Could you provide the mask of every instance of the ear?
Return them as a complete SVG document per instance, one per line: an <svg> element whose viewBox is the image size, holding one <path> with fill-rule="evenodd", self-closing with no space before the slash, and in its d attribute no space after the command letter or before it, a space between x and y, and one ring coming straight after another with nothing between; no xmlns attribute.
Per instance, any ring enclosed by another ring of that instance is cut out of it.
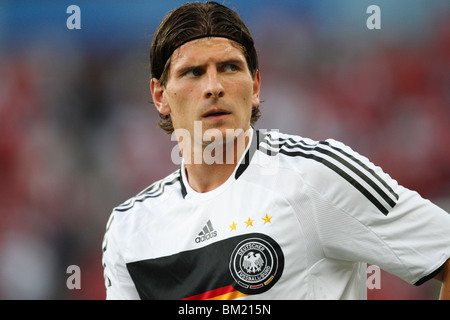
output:
<svg viewBox="0 0 450 320"><path fill-rule="evenodd" d="M166 115L170 114L170 108L164 97L164 92L165 88L159 83L158 79L154 78L152 78L150 84L150 88L154 103L159 113Z"/></svg>
<svg viewBox="0 0 450 320"><path fill-rule="evenodd" d="M260 97L260 83L261 85L260 73L258 69L255 73L255 75L253 78L253 87L252 102L252 106L255 107L259 106L260 102L259 95Z"/></svg>

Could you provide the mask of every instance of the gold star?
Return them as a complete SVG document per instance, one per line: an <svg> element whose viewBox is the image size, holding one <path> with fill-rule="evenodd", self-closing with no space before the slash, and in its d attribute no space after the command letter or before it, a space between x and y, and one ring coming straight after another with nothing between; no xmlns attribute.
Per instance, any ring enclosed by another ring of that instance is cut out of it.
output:
<svg viewBox="0 0 450 320"><path fill-rule="evenodd" d="M249 218L246 222L245 220L246 225L247 223L246 227L253 226L253 224L252 224L254 220L251 220L249 216Z"/></svg>
<svg viewBox="0 0 450 320"><path fill-rule="evenodd" d="M236 230L236 228L237 224L235 222L234 224L234 220L232 224L233 225L228 226L230 227L230 231L235 230Z"/></svg>
<svg viewBox="0 0 450 320"><path fill-rule="evenodd" d="M266 216L263 218L262 219L264 220L264 224L268 223L266 222L271 223L271 220L269 220L273 217L271 216L270 218L266 212Z"/></svg>

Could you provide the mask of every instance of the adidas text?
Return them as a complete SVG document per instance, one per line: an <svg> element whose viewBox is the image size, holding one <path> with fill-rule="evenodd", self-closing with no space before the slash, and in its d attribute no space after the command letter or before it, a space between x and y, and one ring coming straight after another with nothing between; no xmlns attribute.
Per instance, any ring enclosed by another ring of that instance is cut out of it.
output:
<svg viewBox="0 0 450 320"><path fill-rule="evenodd" d="M204 235L196 237L195 240L196 243L204 242L204 241L208 240L217 236L217 231L213 231L213 232L208 233Z"/></svg>

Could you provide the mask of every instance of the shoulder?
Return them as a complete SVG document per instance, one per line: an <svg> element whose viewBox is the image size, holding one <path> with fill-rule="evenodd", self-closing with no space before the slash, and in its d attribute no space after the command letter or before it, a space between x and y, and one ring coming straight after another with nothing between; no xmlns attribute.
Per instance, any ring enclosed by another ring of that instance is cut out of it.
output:
<svg viewBox="0 0 450 320"><path fill-rule="evenodd" d="M113 209L113 214L124 216L128 215L130 213L144 209L148 210L159 205L167 200L169 195L175 192L179 192L181 197L181 186L180 182L181 176L179 169L164 178L152 183L151 185Z"/></svg>
<svg viewBox="0 0 450 320"><path fill-rule="evenodd" d="M386 215L395 205L399 195L394 191L398 184L379 167L375 165L367 158L359 154L342 142L332 139L318 141L299 136L270 131L260 135L259 150L268 155L278 156L279 165L290 169L300 176L303 182L308 184L323 196L336 204L341 198L351 199L353 203L358 202L371 205L376 210Z"/></svg>
<svg viewBox="0 0 450 320"><path fill-rule="evenodd" d="M108 220L106 227L106 235L111 239L116 237L123 238L139 229L143 221L152 220L160 214L159 208L163 207L169 200L173 201L175 193L178 193L181 199L180 170L178 170L164 178L155 182L137 194L113 209Z"/></svg>
<svg viewBox="0 0 450 320"><path fill-rule="evenodd" d="M258 150L264 154L270 156L278 156L279 165L289 167L290 164L296 169L306 168L312 169L316 172L323 170L325 173L330 172L329 169L334 169L331 171L337 171L336 167L337 163L345 163L345 158L352 157L353 151L344 144L333 139L323 140L319 141L297 135L288 134L275 131L259 132ZM300 168L299 163L302 165Z"/></svg>

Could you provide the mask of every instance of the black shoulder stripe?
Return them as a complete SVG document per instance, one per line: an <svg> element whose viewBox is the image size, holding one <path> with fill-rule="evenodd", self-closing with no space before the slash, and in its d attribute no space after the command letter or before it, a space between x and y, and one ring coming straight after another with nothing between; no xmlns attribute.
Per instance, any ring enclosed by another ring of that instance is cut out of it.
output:
<svg viewBox="0 0 450 320"><path fill-rule="evenodd" d="M392 207L396 206L396 202L391 199L378 185L365 174L347 161L340 157L334 153L328 150L323 149L317 146L316 150L321 153L329 156L334 159L348 168L352 171L369 185Z"/></svg>
<svg viewBox="0 0 450 320"><path fill-rule="evenodd" d="M136 202L142 202L149 198L155 198L160 196L164 193L165 187L175 184L181 180L180 174L173 174L165 179L159 181L152 185L148 188L129 200L114 209L116 211L123 212L127 211L133 207ZM169 178L173 178L170 181Z"/></svg>
<svg viewBox="0 0 450 320"><path fill-rule="evenodd" d="M355 157L350 154L349 154L341 149L331 145L328 141L322 141L318 143L320 144L324 144L337 151L346 156L352 160L363 168L368 172L384 186L397 200L399 199L399 195L393 191L391 187L369 167L361 161Z"/></svg>
<svg viewBox="0 0 450 320"><path fill-rule="evenodd" d="M289 148L299 147L305 150L309 150L313 149L317 151L325 154L340 162L357 174L367 183L373 188L381 195L382 195L391 206L395 206L395 201L386 199L390 199L388 195L377 186L373 182L372 180L368 179L369 177L356 168L344 159L347 157L356 163L371 175L386 188L393 197L398 200L399 196L392 189L389 185L370 168L360 160L348 153L337 147L332 145L327 141L321 141L315 144L309 144L302 140L300 141L296 141L291 138L287 139L279 139L283 145ZM316 145L325 145L342 154L345 158L328 150L319 147ZM298 143L300 143L311 148L304 148ZM291 142L294 144L290 146L284 142Z"/></svg>
<svg viewBox="0 0 450 320"><path fill-rule="evenodd" d="M330 145L331 148L339 153L334 152L320 147L320 145L330 144L326 141L315 144L308 144L303 141L296 141L291 138L284 139L280 138L276 140L270 137L265 141L269 148L274 148L277 150L268 150L260 146L263 152L269 151L273 154L280 153L288 156L295 157L299 156L319 162L331 169L355 187L359 191L386 216L390 210L384 206L375 196L353 177L345 171L339 166L326 159L323 155L331 158L341 165L347 168L367 184L392 208L396 205L396 202L385 192L370 178L369 174L373 176L392 193L397 200L399 198L385 182L361 161L339 149ZM365 169L368 173L364 173L346 160L344 156L346 156Z"/></svg>

